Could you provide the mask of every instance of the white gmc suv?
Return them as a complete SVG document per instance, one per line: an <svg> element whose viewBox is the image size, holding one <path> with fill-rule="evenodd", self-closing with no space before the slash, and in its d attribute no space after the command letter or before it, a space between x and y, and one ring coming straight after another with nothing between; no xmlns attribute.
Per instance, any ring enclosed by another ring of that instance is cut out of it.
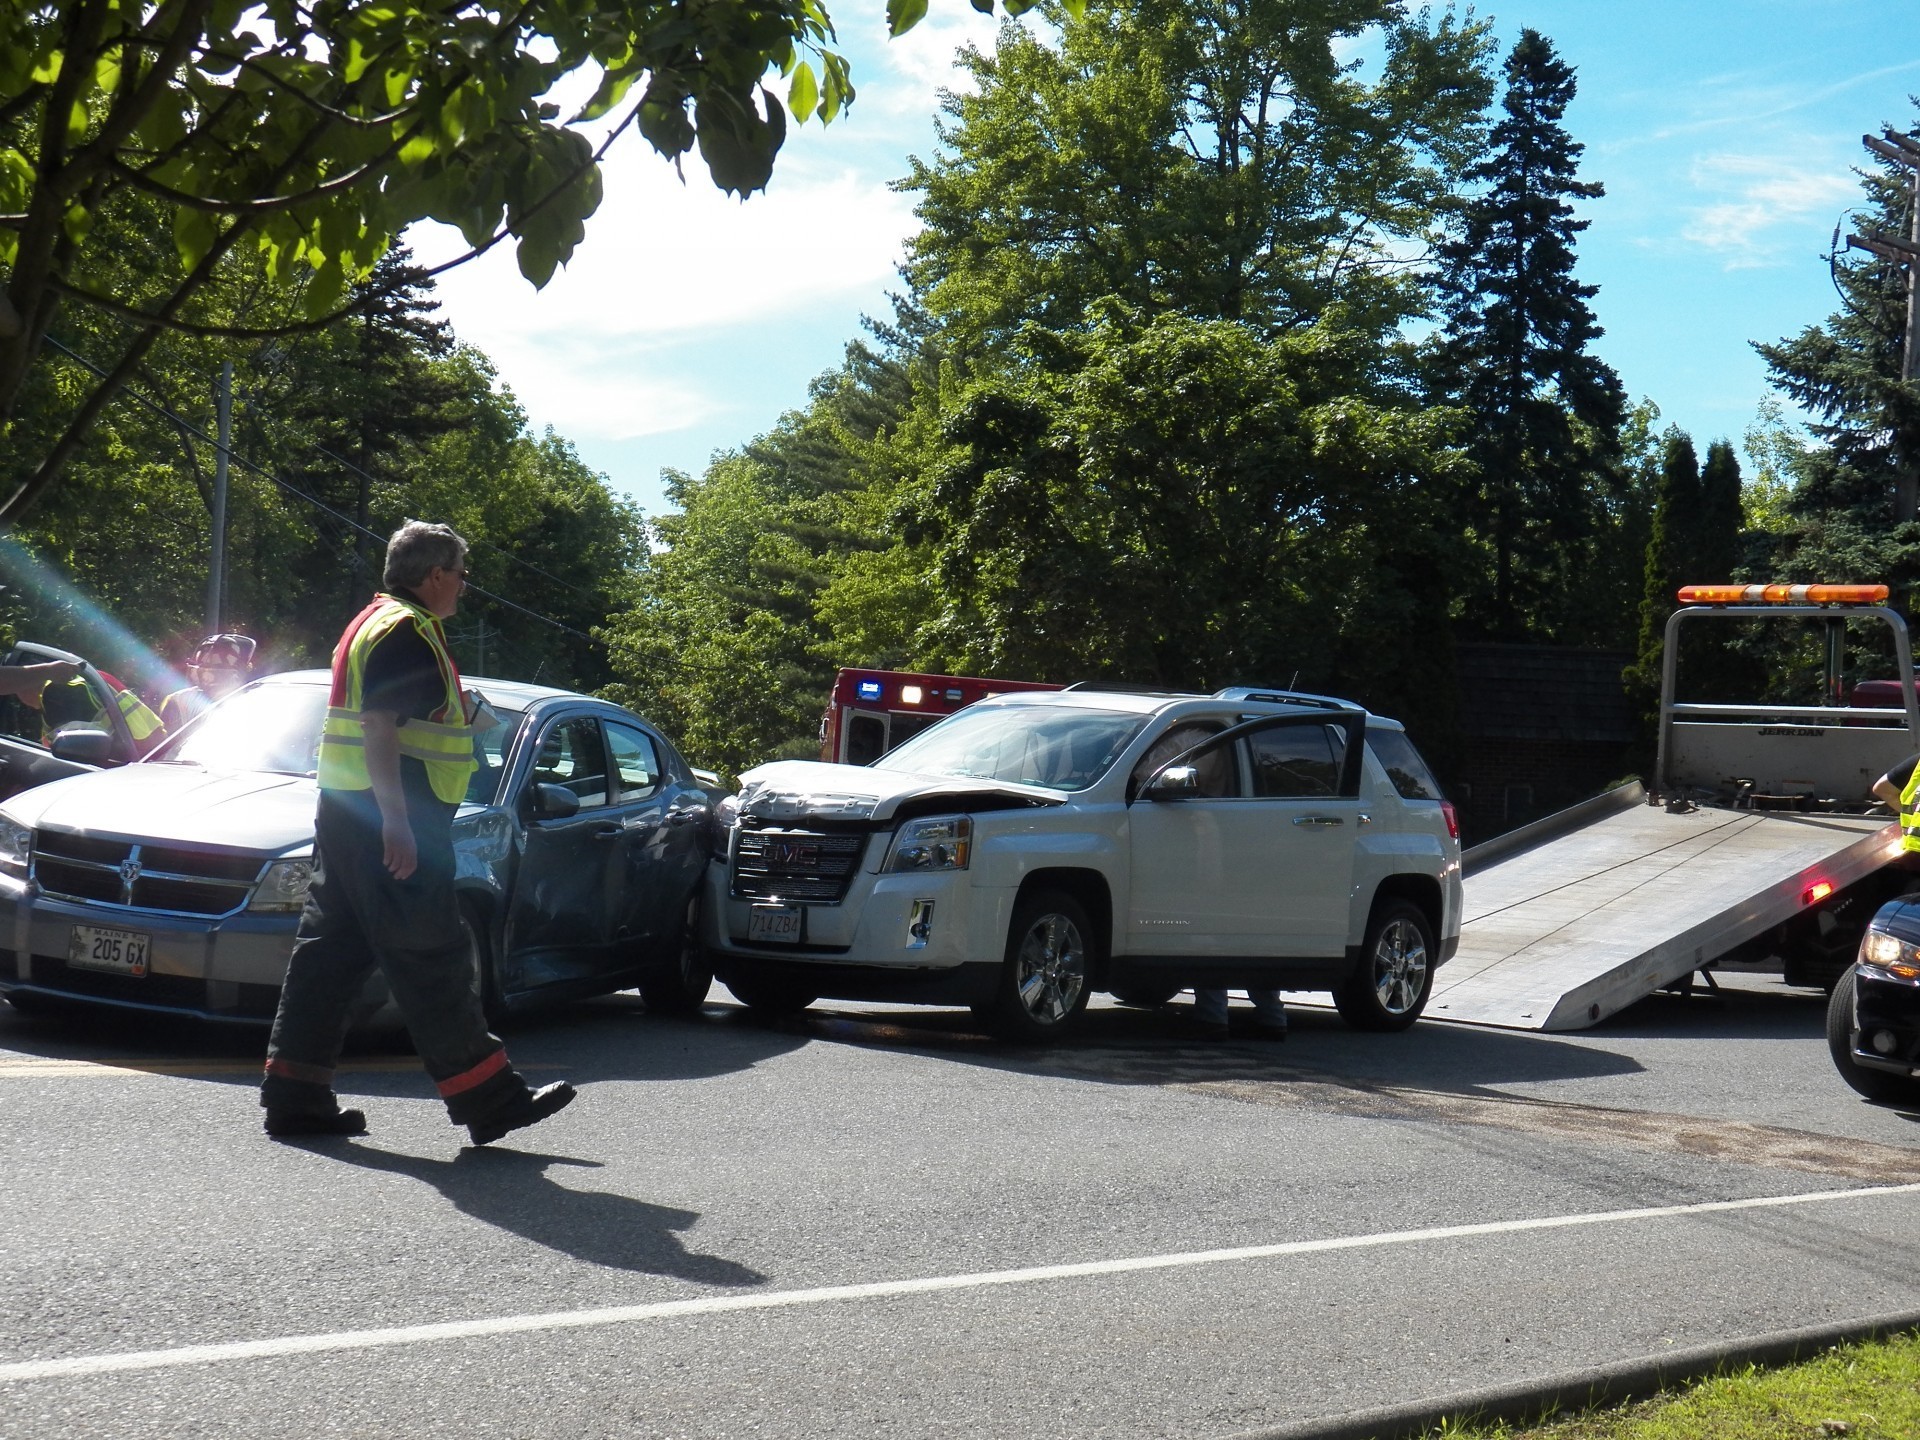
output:
<svg viewBox="0 0 1920 1440"><path fill-rule="evenodd" d="M1455 816L1400 725L1330 697L1240 688L1204 695L1074 689L1006 695L967 707L865 767L793 761L747 771L739 795L720 805L722 843L709 868L704 930L716 973L747 1006L792 1011L823 997L971 1005L1002 1037L1033 1040L1073 1025L1094 989L1145 1002L1194 985L1331 991L1342 1017L1359 1029L1404 1030L1425 1008L1435 968L1456 950L1463 903Z"/></svg>

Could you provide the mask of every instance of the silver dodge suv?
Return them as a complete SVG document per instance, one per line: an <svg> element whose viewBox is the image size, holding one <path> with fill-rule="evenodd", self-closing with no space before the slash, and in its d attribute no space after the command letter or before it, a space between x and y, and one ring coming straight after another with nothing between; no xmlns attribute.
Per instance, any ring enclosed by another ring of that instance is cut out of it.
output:
<svg viewBox="0 0 1920 1440"><path fill-rule="evenodd" d="M705 937L717 975L749 1007L793 1011L822 996L971 1005L1001 1036L1042 1039L1072 1026L1095 989L1142 1000L1198 985L1331 991L1342 1016L1360 1029L1406 1029L1426 1006L1435 968L1456 950L1462 906L1458 833L1453 811L1399 724L1332 697L1241 688L1205 695L1070 690L1002 695L954 714L866 767L790 761L747 771L739 795L721 805L720 847L708 869Z"/></svg>

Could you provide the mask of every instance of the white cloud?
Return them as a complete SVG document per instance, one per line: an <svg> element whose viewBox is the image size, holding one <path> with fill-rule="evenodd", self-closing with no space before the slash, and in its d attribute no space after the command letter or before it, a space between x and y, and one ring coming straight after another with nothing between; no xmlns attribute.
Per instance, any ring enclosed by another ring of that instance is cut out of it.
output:
<svg viewBox="0 0 1920 1440"><path fill-rule="evenodd" d="M1840 211L1858 194L1854 179L1842 165L1790 162L1776 155L1719 155L1700 157L1693 165L1692 179L1696 189L1717 197L1692 208L1680 234L1687 243L1719 255L1729 271L1778 265L1803 248L1813 222L1823 224Z"/></svg>

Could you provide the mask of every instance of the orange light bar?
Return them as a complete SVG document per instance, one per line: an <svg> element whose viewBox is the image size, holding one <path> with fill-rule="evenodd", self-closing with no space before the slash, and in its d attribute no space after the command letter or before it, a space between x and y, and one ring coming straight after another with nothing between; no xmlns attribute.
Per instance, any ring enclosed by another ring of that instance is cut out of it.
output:
<svg viewBox="0 0 1920 1440"><path fill-rule="evenodd" d="M1834 891L1834 886L1830 881L1822 880L1807 886L1803 893L1802 902L1807 905L1816 904L1832 895Z"/></svg>
<svg viewBox="0 0 1920 1440"><path fill-rule="evenodd" d="M1885 584L1710 584L1682 586L1677 593L1681 604L1883 604L1891 593Z"/></svg>

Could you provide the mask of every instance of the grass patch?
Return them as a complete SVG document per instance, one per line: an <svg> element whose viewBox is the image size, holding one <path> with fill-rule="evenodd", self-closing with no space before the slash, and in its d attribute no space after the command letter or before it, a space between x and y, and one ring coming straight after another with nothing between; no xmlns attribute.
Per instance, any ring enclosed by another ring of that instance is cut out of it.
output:
<svg viewBox="0 0 1920 1440"><path fill-rule="evenodd" d="M1884 1340L1837 1347L1807 1362L1774 1369L1750 1368L1699 1382L1687 1388L1623 1406L1527 1424L1447 1425L1438 1433L1447 1440L1824 1440L1833 1435L1853 1440L1912 1440L1920 1435L1920 1334L1908 1333Z"/></svg>

